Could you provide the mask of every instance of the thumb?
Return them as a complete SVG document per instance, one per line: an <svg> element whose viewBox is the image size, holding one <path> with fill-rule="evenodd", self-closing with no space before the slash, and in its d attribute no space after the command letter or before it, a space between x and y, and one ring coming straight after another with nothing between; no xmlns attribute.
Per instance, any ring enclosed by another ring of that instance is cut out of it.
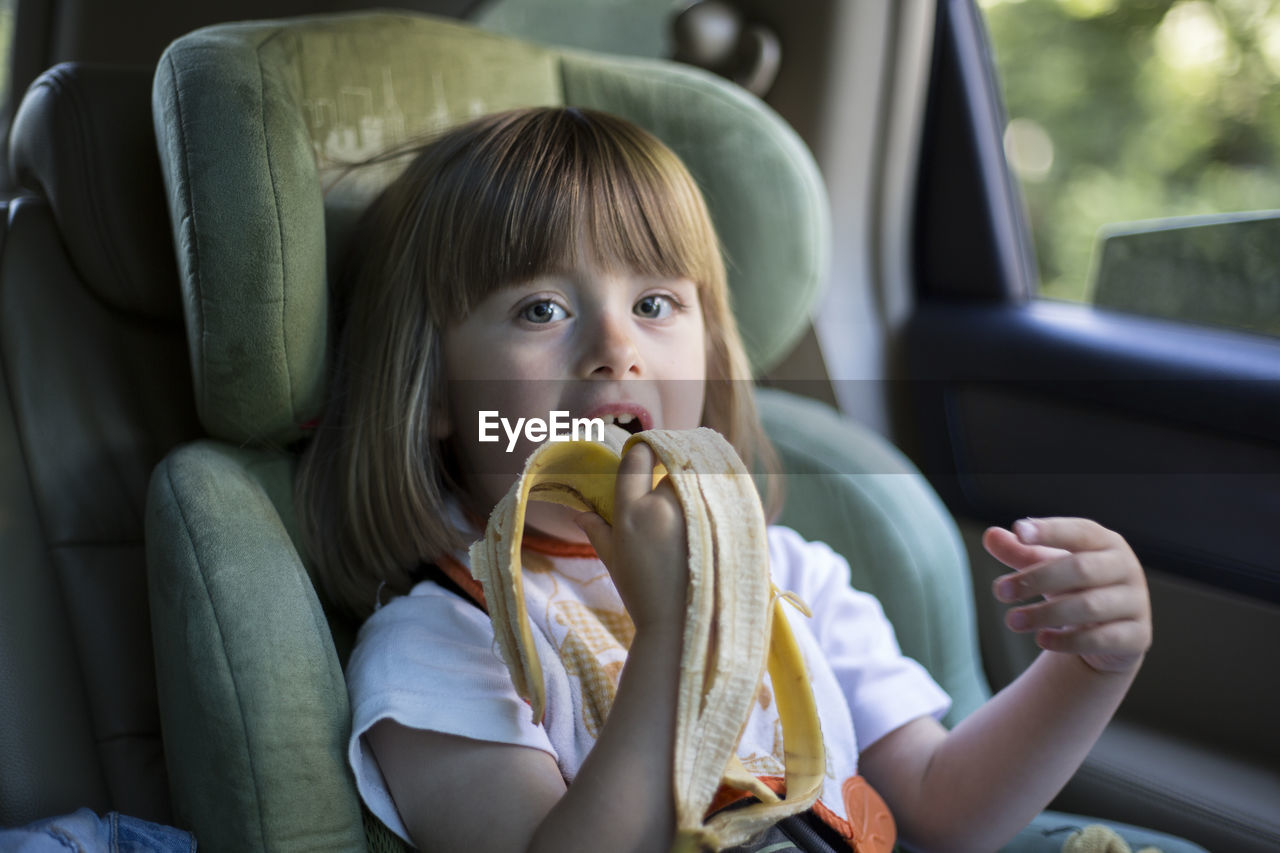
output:
<svg viewBox="0 0 1280 853"><path fill-rule="evenodd" d="M576 515L574 520L578 527L583 530L599 558L608 566L612 561L612 528L599 513L588 511Z"/></svg>

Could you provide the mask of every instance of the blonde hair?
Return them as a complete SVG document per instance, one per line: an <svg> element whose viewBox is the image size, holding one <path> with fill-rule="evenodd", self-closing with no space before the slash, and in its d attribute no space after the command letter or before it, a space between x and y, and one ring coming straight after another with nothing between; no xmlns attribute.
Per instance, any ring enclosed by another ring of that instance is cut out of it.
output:
<svg viewBox="0 0 1280 853"><path fill-rule="evenodd" d="M372 203L357 226L340 297L341 332L325 410L300 466L296 489L304 544L327 598L349 613L363 619L383 592L407 593L418 565L467 545L446 513L446 494L461 485L446 446L432 432L446 412L440 338L445 328L498 288L571 266L581 248L606 269L693 280L698 287L708 345L704 424L720 431L747 461L776 474L777 460L759 422L751 389L749 365L731 312L724 264L707 208L693 178L675 154L647 131L609 114L577 108L535 108L493 114L452 129L417 149L408 167Z"/></svg>

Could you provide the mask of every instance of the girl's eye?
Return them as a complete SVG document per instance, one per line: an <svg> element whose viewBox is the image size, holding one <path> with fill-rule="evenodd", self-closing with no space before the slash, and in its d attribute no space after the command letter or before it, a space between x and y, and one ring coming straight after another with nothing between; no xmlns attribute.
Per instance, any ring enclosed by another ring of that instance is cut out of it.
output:
<svg viewBox="0 0 1280 853"><path fill-rule="evenodd" d="M669 297L661 295L651 295L645 297L635 304L634 312L638 315L648 319L662 319L668 316L674 309L673 300Z"/></svg>
<svg viewBox="0 0 1280 853"><path fill-rule="evenodd" d="M565 317L567 313L561 306L550 300L541 300L524 307L521 311L521 317L526 321L537 324L547 324Z"/></svg>

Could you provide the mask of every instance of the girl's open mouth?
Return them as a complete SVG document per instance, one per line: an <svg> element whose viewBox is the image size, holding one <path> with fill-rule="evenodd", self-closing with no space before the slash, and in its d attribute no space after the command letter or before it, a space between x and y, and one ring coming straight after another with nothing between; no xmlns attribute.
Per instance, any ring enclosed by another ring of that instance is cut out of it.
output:
<svg viewBox="0 0 1280 853"><path fill-rule="evenodd" d="M606 424L614 423L628 432L633 435L643 430L643 426L639 417L629 413L620 413L613 415L606 415L602 418Z"/></svg>
<svg viewBox="0 0 1280 853"><path fill-rule="evenodd" d="M616 424L632 435L654 427L653 417L643 406L633 403L604 403L591 408L585 413L584 417L602 419L606 424Z"/></svg>

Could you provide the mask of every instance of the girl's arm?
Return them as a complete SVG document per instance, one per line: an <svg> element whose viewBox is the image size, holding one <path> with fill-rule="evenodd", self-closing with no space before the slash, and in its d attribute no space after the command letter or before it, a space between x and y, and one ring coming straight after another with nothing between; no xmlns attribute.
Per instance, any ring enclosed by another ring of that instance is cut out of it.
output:
<svg viewBox="0 0 1280 853"><path fill-rule="evenodd" d="M650 490L654 458L648 446L640 443L623 459L617 480L613 527L592 513L579 519L609 571L637 628L614 702L594 747L567 789L553 757L540 750L406 728L390 721L377 724L366 736L414 843L422 849L473 853L548 850L668 851L674 836L673 752L679 669L687 580L687 553L683 513L669 482Z"/></svg>
<svg viewBox="0 0 1280 853"><path fill-rule="evenodd" d="M671 774L680 635L637 634L623 671L616 699L597 742L568 790L552 755L533 748L487 742L407 728L391 722L380 723L368 733L369 742L412 839L421 850L476 853L551 850L668 851L675 830Z"/></svg>
<svg viewBox="0 0 1280 853"><path fill-rule="evenodd" d="M1044 601L1010 610L1006 622L1016 631L1037 631L1037 643L1046 650L1021 676L949 733L933 719L918 719L882 737L860 756L861 772L890 804L904 841L924 850L996 850L1041 811L1074 773L1124 697L1152 640L1149 598L1141 566L1121 536L1083 519L1039 519L1018 521L1015 534L993 527L983 537L988 551L1018 572L996 579L995 595L1006 603L1044 595Z"/></svg>

